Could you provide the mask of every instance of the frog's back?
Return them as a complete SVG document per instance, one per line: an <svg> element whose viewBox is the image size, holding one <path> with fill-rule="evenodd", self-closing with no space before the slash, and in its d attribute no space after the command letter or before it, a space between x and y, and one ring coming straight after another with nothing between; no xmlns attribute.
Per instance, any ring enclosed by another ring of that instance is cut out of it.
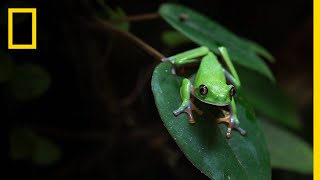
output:
<svg viewBox="0 0 320 180"><path fill-rule="evenodd" d="M200 66L196 75L195 84L197 86L201 85L204 82L213 84L218 81L221 82L226 82L226 80L223 72L222 67L218 60L216 56L210 52L210 53L203 58L200 64Z"/></svg>

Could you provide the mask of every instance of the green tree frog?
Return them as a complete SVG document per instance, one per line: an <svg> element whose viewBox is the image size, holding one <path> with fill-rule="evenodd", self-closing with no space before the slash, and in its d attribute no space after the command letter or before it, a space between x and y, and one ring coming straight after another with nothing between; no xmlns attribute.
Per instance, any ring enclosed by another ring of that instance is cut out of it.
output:
<svg viewBox="0 0 320 180"><path fill-rule="evenodd" d="M223 111L225 117L217 119L218 123L224 122L228 124L226 135L227 139L232 137L231 133L232 129L236 129L241 135L245 135L246 131L239 127L239 121L237 117L235 100L234 96L236 92L236 88L240 88L240 80L234 67L230 59L226 47L219 47L218 49L226 64L231 73L231 74L221 66L216 56L206 47L202 46L173 56L161 59L162 61L171 63L175 66L179 66L197 61L200 61L200 65L195 77L194 84L192 84L190 80L186 78L183 79L180 91L182 102L181 106L172 112L177 116L184 112L188 113L189 119L189 123L194 125L195 121L193 117L192 110L197 111L201 116L202 112L191 102L191 95L201 101L208 104L216 106L228 106L231 112ZM232 83L227 85L227 78Z"/></svg>

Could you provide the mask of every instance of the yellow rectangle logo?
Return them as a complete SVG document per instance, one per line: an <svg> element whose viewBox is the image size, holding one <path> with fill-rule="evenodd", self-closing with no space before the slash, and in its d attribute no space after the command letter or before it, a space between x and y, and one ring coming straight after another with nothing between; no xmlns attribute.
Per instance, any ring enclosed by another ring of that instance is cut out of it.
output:
<svg viewBox="0 0 320 180"><path fill-rule="evenodd" d="M36 38L37 31L36 26L37 24L36 19L37 21L36 14L36 8L8 8L8 49L35 49L37 48L36 44L37 36ZM31 13L32 17L32 43L30 44L13 44L13 13Z"/></svg>

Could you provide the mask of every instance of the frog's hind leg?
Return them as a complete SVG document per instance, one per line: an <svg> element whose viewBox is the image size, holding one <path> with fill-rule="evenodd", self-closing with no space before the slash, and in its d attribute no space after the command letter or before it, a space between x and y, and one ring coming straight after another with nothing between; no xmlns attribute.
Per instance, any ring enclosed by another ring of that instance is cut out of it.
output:
<svg viewBox="0 0 320 180"><path fill-rule="evenodd" d="M227 65L229 70L231 71L231 75L226 69L223 68L223 73L224 71L225 76L236 88L240 88L241 85L239 77L229 56L227 49L224 47L219 47L218 49L220 52L223 58L223 59Z"/></svg>
<svg viewBox="0 0 320 180"><path fill-rule="evenodd" d="M199 58L200 58L208 54L210 51L207 47L203 46L191 50L180 53L173 56L167 57L161 59L162 62L169 62L174 65L171 71L172 71L172 74L176 75L176 67L179 66L191 63L196 62L200 60Z"/></svg>
<svg viewBox="0 0 320 180"><path fill-rule="evenodd" d="M196 48L191 50L180 53L170 57L162 58L161 60L164 62L169 62L175 65L182 65L191 63L195 62L199 60L198 58L202 57L208 54L210 51L207 47L203 46Z"/></svg>

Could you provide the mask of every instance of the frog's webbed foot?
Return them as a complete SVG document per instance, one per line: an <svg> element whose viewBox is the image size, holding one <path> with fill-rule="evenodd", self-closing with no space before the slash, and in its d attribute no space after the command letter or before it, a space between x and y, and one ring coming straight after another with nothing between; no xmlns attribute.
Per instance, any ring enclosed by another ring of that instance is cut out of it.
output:
<svg viewBox="0 0 320 180"><path fill-rule="evenodd" d="M222 108L222 112L224 116L225 117L218 118L216 119L217 123L229 123L231 117L229 112L223 109Z"/></svg>
<svg viewBox="0 0 320 180"><path fill-rule="evenodd" d="M193 102L195 101L195 98L193 97L189 98L191 99L190 103L191 109L192 110L196 111L199 115L202 115L203 113L203 111L198 108Z"/></svg>
<svg viewBox="0 0 320 180"><path fill-rule="evenodd" d="M177 116L181 114L183 112L187 113L189 117L189 122L190 124L194 124L195 123L195 119L194 121L191 105L192 107L191 102L189 105L182 109L180 108L174 111L173 112L175 116Z"/></svg>
<svg viewBox="0 0 320 180"><path fill-rule="evenodd" d="M197 112L200 115L204 114L203 113L203 111L199 110L192 101L192 98L190 102L189 102L188 106L184 107L185 108L180 108L174 111L173 110L174 115L178 116L179 115L183 112L187 113L189 117L189 122L190 124L194 124L195 122L194 118L193 117L193 112L192 112L193 110Z"/></svg>
<svg viewBox="0 0 320 180"><path fill-rule="evenodd" d="M228 127L226 134L226 136L228 139L232 137L231 131L233 130L231 129L236 129L241 135L245 135L246 133L246 131L239 127L238 122L237 124L233 117L229 118L231 119L229 124Z"/></svg>
<svg viewBox="0 0 320 180"><path fill-rule="evenodd" d="M171 70L171 73L174 75L176 75L176 70L174 61L171 60L173 59L169 57L165 57L160 60L163 62L168 62L172 64L173 66Z"/></svg>
<svg viewBox="0 0 320 180"><path fill-rule="evenodd" d="M216 119L217 123L226 123L228 124L227 133L226 131L226 136L228 139L232 137L231 131L233 130L231 129L236 129L241 135L245 135L246 133L246 131L239 127L239 122L232 117L230 113L231 112L225 111L227 110L222 110L222 112L224 115L224 117L220 118L218 118Z"/></svg>

